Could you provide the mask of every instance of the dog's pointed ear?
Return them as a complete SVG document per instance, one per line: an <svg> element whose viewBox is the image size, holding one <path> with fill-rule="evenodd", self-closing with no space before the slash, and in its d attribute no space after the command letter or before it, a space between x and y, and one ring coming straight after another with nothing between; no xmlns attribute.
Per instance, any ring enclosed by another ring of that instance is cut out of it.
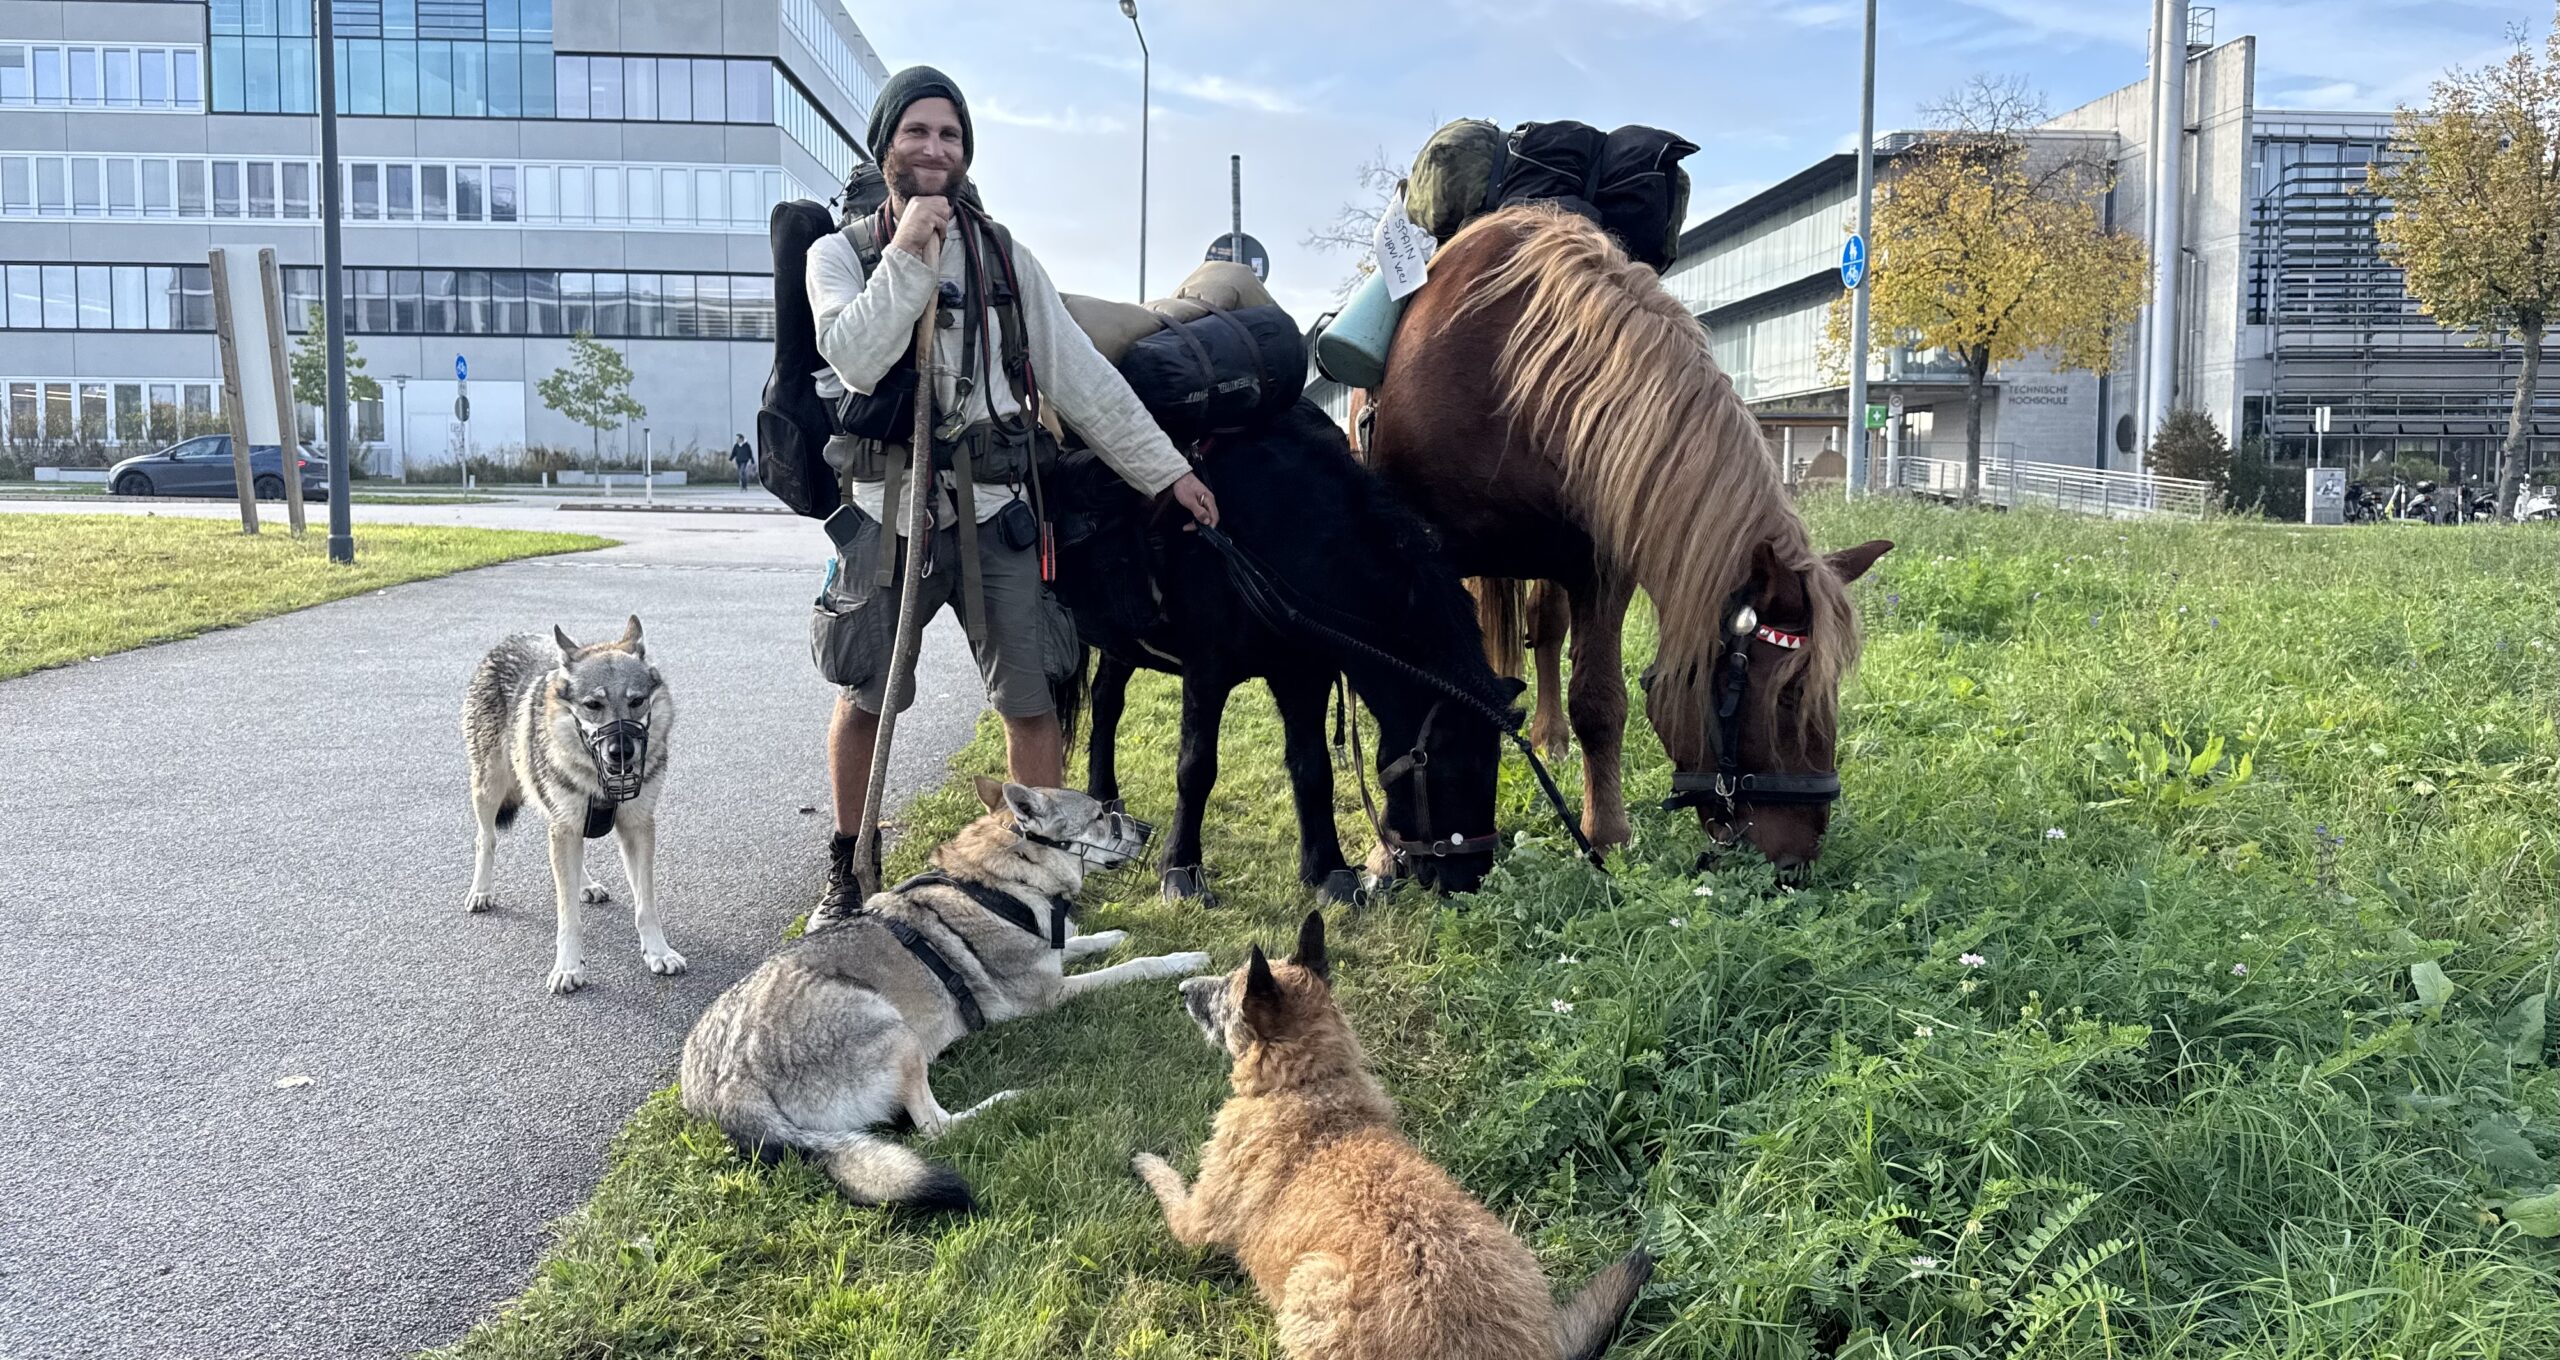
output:
<svg viewBox="0 0 2560 1360"><path fill-rule="evenodd" d="M991 812L1001 810L1005 805L1005 786L1002 782L982 774L974 778L975 792L984 806Z"/></svg>
<svg viewBox="0 0 2560 1360"><path fill-rule="evenodd" d="M560 659L564 664L573 659L580 647L566 633L564 629L555 624L554 637L558 648Z"/></svg>
<svg viewBox="0 0 2560 1360"><path fill-rule="evenodd" d="M1246 971L1243 1005L1249 1014L1277 1004L1280 998L1279 990L1268 960L1259 944L1255 943L1250 947Z"/></svg>
<svg viewBox="0 0 2560 1360"><path fill-rule="evenodd" d="M1046 798L1039 790L1016 783L1007 782L1002 787L1002 795L1006 805L1010 808L1018 826L1026 826L1045 818L1049 810Z"/></svg>
<svg viewBox="0 0 2560 1360"><path fill-rule="evenodd" d="M1303 967L1329 983L1330 977L1323 916L1320 910L1310 912L1301 925L1295 951L1290 961Z"/></svg>
<svg viewBox="0 0 2560 1360"><path fill-rule="evenodd" d="M1826 560L1831 570L1844 584L1858 580L1886 553L1895 545L1889 540L1874 540L1854 547L1835 551L1827 555Z"/></svg>
<svg viewBox="0 0 2560 1360"><path fill-rule="evenodd" d="M636 655L645 655L645 649L643 644L641 623L635 614L627 617L626 627L617 644Z"/></svg>

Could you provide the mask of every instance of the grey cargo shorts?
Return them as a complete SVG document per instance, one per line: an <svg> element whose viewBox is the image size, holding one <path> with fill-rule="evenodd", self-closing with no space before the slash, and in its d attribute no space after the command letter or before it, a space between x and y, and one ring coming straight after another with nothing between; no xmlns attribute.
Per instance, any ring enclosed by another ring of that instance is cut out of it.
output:
<svg viewBox="0 0 2560 1360"><path fill-rule="evenodd" d="M1007 718L1033 717L1054 711L1049 680L1069 674L1078 661L1071 620L1041 585L1036 548L1006 549L990 526L981 526L976 541L987 617L984 640L972 646L990 705ZM878 581L885 534L879 522L868 518L831 563L812 620L812 653L821 674L866 713L883 712L904 580L904 543L892 556L889 582ZM957 528L945 527L933 532L919 606L926 624L947 607L957 616L962 592ZM903 713L915 700L911 683L896 698Z"/></svg>

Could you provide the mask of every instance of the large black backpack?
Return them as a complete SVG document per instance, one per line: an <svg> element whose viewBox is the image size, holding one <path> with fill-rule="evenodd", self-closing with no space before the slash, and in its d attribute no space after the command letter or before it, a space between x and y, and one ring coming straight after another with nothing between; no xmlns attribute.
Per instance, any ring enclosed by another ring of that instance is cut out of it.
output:
<svg viewBox="0 0 2560 1360"><path fill-rule="evenodd" d="M804 199L777 204L770 215L769 232L774 264L776 316L775 358L757 416L758 474L763 486L797 514L824 519L842 503L839 481L823 454L832 430L828 404L817 394L814 375L826 362L817 349L814 311L807 293L805 260L812 245L837 229L827 207Z"/></svg>

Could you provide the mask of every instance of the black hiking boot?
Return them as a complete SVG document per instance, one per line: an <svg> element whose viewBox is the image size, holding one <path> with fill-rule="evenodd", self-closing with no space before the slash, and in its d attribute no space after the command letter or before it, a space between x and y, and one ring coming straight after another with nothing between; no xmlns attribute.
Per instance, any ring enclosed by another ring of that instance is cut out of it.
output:
<svg viewBox="0 0 2560 1360"><path fill-rule="evenodd" d="M810 928L843 919L858 911L864 899L860 876L857 872L859 837L836 834L831 838L829 871L826 884L812 912ZM878 877L878 866L875 858L872 877Z"/></svg>

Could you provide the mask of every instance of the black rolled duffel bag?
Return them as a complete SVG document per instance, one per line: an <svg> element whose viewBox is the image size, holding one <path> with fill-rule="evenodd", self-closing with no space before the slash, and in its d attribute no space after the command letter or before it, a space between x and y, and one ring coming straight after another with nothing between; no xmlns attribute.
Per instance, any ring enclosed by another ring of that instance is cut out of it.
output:
<svg viewBox="0 0 2560 1360"><path fill-rule="evenodd" d="M1293 319L1277 304L1215 313L1187 323L1165 321L1164 328L1135 342L1121 361L1118 369L1167 435L1177 443L1188 444L1207 436L1242 432L1295 404L1302 392L1307 366L1305 341Z"/></svg>

